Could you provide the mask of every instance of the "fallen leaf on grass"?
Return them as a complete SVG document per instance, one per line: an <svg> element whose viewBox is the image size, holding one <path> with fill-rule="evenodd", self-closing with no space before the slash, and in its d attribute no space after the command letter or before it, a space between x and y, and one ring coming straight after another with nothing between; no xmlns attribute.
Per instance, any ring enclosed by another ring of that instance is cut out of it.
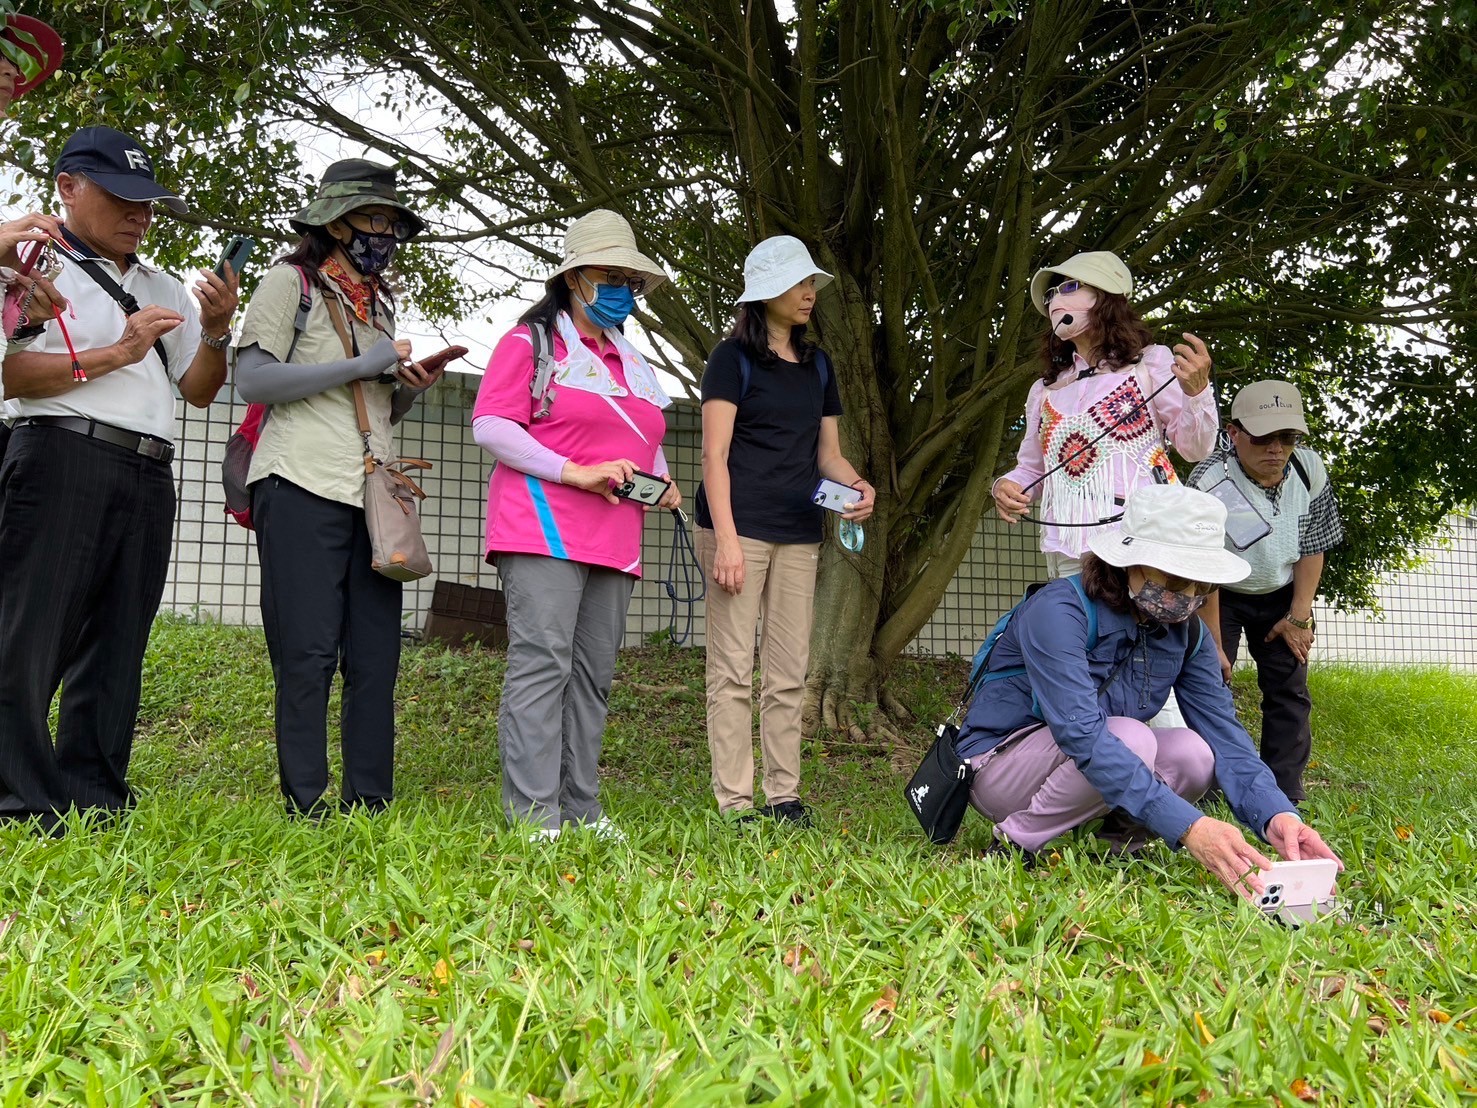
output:
<svg viewBox="0 0 1477 1108"><path fill-rule="evenodd" d="M1193 1013L1193 1022L1200 1037L1203 1045L1211 1045L1215 1040L1215 1036L1209 1029L1205 1022L1201 1013L1198 1010Z"/></svg>
<svg viewBox="0 0 1477 1108"><path fill-rule="evenodd" d="M1291 1093L1300 1100L1307 1102L1314 1102L1318 1100L1319 1094L1305 1078L1296 1078L1289 1087Z"/></svg>
<svg viewBox="0 0 1477 1108"><path fill-rule="evenodd" d="M1451 1052L1443 1046L1437 1049L1437 1059L1443 1071L1454 1080L1461 1080L1464 1076L1463 1069Z"/></svg>
<svg viewBox="0 0 1477 1108"><path fill-rule="evenodd" d="M577 881L577 876L572 873L566 873L562 875L563 880L572 884Z"/></svg>
<svg viewBox="0 0 1477 1108"><path fill-rule="evenodd" d="M1162 1064L1165 1060L1153 1051L1146 1048L1144 1051L1141 1065L1145 1067Z"/></svg>
<svg viewBox="0 0 1477 1108"><path fill-rule="evenodd" d="M1321 978L1316 988L1316 994L1319 1000L1327 1000L1335 998L1343 992L1346 984L1345 978L1341 976L1333 976Z"/></svg>
<svg viewBox="0 0 1477 1108"><path fill-rule="evenodd" d="M425 1075L428 1079L436 1075L444 1066L451 1051L454 1041L454 1024L449 1024L438 1041L437 1046Z"/></svg>
<svg viewBox="0 0 1477 1108"><path fill-rule="evenodd" d="M986 995L987 1000L1000 998L1019 991L1023 988L1021 982L1015 978L998 982L990 989Z"/></svg>
<svg viewBox="0 0 1477 1108"><path fill-rule="evenodd" d="M535 950L535 943L533 939L525 938L517 941L516 945L519 950L526 951L531 951Z"/></svg>
<svg viewBox="0 0 1477 1108"><path fill-rule="evenodd" d="M1377 1035L1383 1035L1387 1033L1389 1029L1389 1024L1387 1020L1379 1016L1371 1016L1366 1021L1366 1025L1369 1030Z"/></svg>
<svg viewBox="0 0 1477 1108"><path fill-rule="evenodd" d="M1397 825L1394 829L1395 834L1398 839L1402 841L1408 840L1411 836L1412 832L1412 827L1405 825Z"/></svg>
<svg viewBox="0 0 1477 1108"><path fill-rule="evenodd" d="M376 967L380 966L386 961L387 953L383 948L369 952L365 957L366 964L372 967Z"/></svg>
<svg viewBox="0 0 1477 1108"><path fill-rule="evenodd" d="M819 982L823 980L823 972L811 952L801 945L796 945L785 951L782 957L782 963L797 976L808 976Z"/></svg>
<svg viewBox="0 0 1477 1108"><path fill-rule="evenodd" d="M429 992L433 995L437 995L438 988L445 988L451 984L453 973L453 966L444 958L438 960L433 967L430 975Z"/></svg>
<svg viewBox="0 0 1477 1108"><path fill-rule="evenodd" d="M899 992L893 985L886 985L861 1022L864 1027L877 1026L876 1034L880 1034L890 1026L894 1018Z"/></svg>
<svg viewBox="0 0 1477 1108"><path fill-rule="evenodd" d="M1432 1022L1440 1024L1450 1023L1452 1017L1446 1012L1439 1009L1432 1008L1427 1011L1427 1016Z"/></svg>

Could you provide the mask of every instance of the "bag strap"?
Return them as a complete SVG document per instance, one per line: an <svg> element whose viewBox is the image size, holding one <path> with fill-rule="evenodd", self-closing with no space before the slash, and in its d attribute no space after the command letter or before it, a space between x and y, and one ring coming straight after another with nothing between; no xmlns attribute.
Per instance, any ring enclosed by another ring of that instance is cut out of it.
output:
<svg viewBox="0 0 1477 1108"><path fill-rule="evenodd" d="M532 419L537 420L548 418L553 400L550 393L555 367L555 362L550 334L541 322L532 320L527 323L535 367L535 371L530 383L530 392L533 399L540 404Z"/></svg>
<svg viewBox="0 0 1477 1108"><path fill-rule="evenodd" d="M361 380L355 379L351 384L360 436L363 444L366 473L372 472L378 462L373 453L370 443L370 423ZM353 358L352 345L341 305L335 296L324 295L325 306L343 347L346 357Z"/></svg>
<svg viewBox="0 0 1477 1108"><path fill-rule="evenodd" d="M81 254L69 246L62 247L53 240L54 244L63 249L67 257L84 272L117 303L126 316L132 316L142 309L137 299L102 269L101 262ZM165 372L169 374L169 361L161 337L154 340L153 347L161 362Z"/></svg>
<svg viewBox="0 0 1477 1108"><path fill-rule="evenodd" d="M1290 462L1291 466L1307 489L1311 493L1311 481L1307 470L1302 461L1298 456L1295 448L1291 455Z"/></svg>
<svg viewBox="0 0 1477 1108"><path fill-rule="evenodd" d="M293 324L293 335L285 361L290 362L300 339L306 328L312 305L311 285L305 266L293 264L292 268L297 272L300 283L299 301Z"/></svg>
<svg viewBox="0 0 1477 1108"><path fill-rule="evenodd" d="M752 364L746 352L739 350L741 383L740 402L746 397L750 389L752 373ZM822 389L822 403L824 406L824 397L830 381L830 365L828 356L822 351L817 348L815 358L818 373L820 377Z"/></svg>

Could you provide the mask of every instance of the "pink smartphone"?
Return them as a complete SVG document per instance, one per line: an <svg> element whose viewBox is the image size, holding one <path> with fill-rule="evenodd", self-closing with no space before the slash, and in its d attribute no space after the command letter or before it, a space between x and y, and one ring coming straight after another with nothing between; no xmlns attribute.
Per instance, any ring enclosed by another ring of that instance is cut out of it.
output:
<svg viewBox="0 0 1477 1108"><path fill-rule="evenodd" d="M1254 901L1261 911L1294 928L1317 919L1332 907L1338 870L1336 862L1330 859L1307 859L1296 861L1280 861L1259 872L1265 889Z"/></svg>

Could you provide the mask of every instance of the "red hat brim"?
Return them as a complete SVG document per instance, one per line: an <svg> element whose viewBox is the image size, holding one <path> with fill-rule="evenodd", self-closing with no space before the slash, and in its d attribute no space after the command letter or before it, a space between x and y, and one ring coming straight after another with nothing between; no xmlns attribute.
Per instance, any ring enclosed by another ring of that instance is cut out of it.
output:
<svg viewBox="0 0 1477 1108"><path fill-rule="evenodd" d="M50 25L34 17L21 14L11 14L5 17L3 34L24 51L32 56L41 66L40 72L31 80L17 79L11 99L17 100L46 80L60 66L64 53L64 45L59 35ZM13 30L24 32L35 40L36 46L5 33Z"/></svg>

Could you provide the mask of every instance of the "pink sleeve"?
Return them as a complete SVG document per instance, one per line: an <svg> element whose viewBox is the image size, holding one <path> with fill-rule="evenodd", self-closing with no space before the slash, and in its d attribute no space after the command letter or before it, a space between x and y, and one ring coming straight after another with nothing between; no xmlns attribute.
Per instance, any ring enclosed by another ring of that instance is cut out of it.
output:
<svg viewBox="0 0 1477 1108"><path fill-rule="evenodd" d="M1016 467L992 482L992 488L1002 480L1011 479L1023 487L1043 477L1046 467L1042 450L1040 428L1045 389L1044 383L1039 380L1033 384L1027 399L1026 412L1026 427L1018 450ZM1030 495L1034 500L1039 494L1039 486L1031 490Z"/></svg>
<svg viewBox="0 0 1477 1108"><path fill-rule="evenodd" d="M473 424L474 440L498 462L551 483L560 483L567 459L537 442L525 427L513 420L501 416L486 415L474 417Z"/></svg>
<svg viewBox="0 0 1477 1108"><path fill-rule="evenodd" d="M531 342L527 326L520 324L505 334L493 351L479 387L472 413L473 420L486 416L497 416L527 427L533 418L533 403L530 391L534 370Z"/></svg>
<svg viewBox="0 0 1477 1108"><path fill-rule="evenodd" d="M1154 413L1176 451L1188 462L1202 462L1213 452L1219 430L1219 416L1213 389L1208 386L1194 397L1186 396L1173 374L1173 353L1167 346L1155 345L1144 350L1142 365L1148 370L1151 390L1157 389L1167 380L1174 381L1155 397L1152 403Z"/></svg>
<svg viewBox="0 0 1477 1108"><path fill-rule="evenodd" d="M652 473L659 476L666 474L670 474L670 469L662 447L658 444L653 461Z"/></svg>

